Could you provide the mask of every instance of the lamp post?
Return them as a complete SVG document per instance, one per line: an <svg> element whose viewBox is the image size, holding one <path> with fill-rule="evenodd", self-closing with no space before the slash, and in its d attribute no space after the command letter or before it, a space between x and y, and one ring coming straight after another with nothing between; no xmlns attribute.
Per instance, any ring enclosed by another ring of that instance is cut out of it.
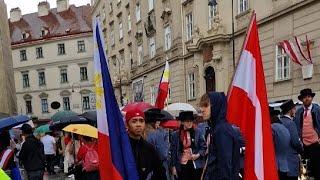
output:
<svg viewBox="0 0 320 180"><path fill-rule="evenodd" d="M81 111L83 114L83 99L81 91L81 87L82 88L80 83L73 83L71 87L72 89L72 93L76 92L74 90L75 85L79 85L79 91L81 99L80 103L81 107Z"/></svg>
<svg viewBox="0 0 320 180"><path fill-rule="evenodd" d="M121 71L120 66L121 68L121 62L116 56L117 63L118 61L118 66L119 80L119 92L120 96L119 99L120 97L120 102L121 106L123 106L123 102L122 89L122 84Z"/></svg>

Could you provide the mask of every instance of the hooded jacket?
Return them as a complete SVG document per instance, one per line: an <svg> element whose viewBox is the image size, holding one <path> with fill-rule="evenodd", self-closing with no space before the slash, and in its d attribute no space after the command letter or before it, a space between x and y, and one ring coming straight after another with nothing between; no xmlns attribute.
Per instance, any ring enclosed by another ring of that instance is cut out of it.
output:
<svg viewBox="0 0 320 180"><path fill-rule="evenodd" d="M226 117L226 105L227 103L225 95L223 92L210 92L209 94L211 107L211 117L209 121L211 142L210 140L208 159L205 175L205 180L235 180L239 179L239 177L240 153L239 134L235 132L234 128L227 122Z"/></svg>

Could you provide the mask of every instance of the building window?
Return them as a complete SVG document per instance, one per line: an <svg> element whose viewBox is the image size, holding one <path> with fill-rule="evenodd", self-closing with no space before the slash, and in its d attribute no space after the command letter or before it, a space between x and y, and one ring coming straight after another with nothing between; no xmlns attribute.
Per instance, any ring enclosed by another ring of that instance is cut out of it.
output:
<svg viewBox="0 0 320 180"><path fill-rule="evenodd" d="M149 10L149 12L153 10L154 8L154 0L148 0Z"/></svg>
<svg viewBox="0 0 320 180"><path fill-rule="evenodd" d="M172 42L171 37L171 28L172 27L169 26L165 27L164 33L166 34L164 34L165 38L165 50L169 50L171 47L171 40Z"/></svg>
<svg viewBox="0 0 320 180"><path fill-rule="evenodd" d="M69 97L63 97L63 109L66 110L70 110L70 101Z"/></svg>
<svg viewBox="0 0 320 180"><path fill-rule="evenodd" d="M155 57L156 51L155 38L153 37L152 36L149 40L149 54L150 58L151 58Z"/></svg>
<svg viewBox="0 0 320 180"><path fill-rule="evenodd" d="M111 46L114 46L115 44L115 39L113 27L110 34L111 42Z"/></svg>
<svg viewBox="0 0 320 180"><path fill-rule="evenodd" d="M60 43L62 44L58 44L58 55L64 55L65 53L65 47L64 43Z"/></svg>
<svg viewBox="0 0 320 180"><path fill-rule="evenodd" d="M238 0L238 12L239 14L248 10L249 8L249 2L248 1L250 0Z"/></svg>
<svg viewBox="0 0 320 180"><path fill-rule="evenodd" d="M61 69L60 71L61 79L61 83L67 83L68 82L67 69Z"/></svg>
<svg viewBox="0 0 320 180"><path fill-rule="evenodd" d="M23 82L23 88L25 88L30 87L29 80L29 78L28 73L24 73L22 74Z"/></svg>
<svg viewBox="0 0 320 180"><path fill-rule="evenodd" d="M188 73L188 82L187 80L188 84L188 99L191 100L189 99L194 99L195 97L195 75L194 73L190 73L189 75Z"/></svg>
<svg viewBox="0 0 320 180"><path fill-rule="evenodd" d="M128 27L128 31L131 31L131 15L129 13L127 19Z"/></svg>
<svg viewBox="0 0 320 180"><path fill-rule="evenodd" d="M36 47L36 58L38 59L39 58L43 58L43 54L42 47L38 47L37 49Z"/></svg>
<svg viewBox="0 0 320 180"><path fill-rule="evenodd" d="M141 20L141 7L139 3L137 4L136 5L136 18L137 22Z"/></svg>
<svg viewBox="0 0 320 180"><path fill-rule="evenodd" d="M119 24L119 39L121 40L123 37L123 25L121 21Z"/></svg>
<svg viewBox="0 0 320 180"><path fill-rule="evenodd" d="M140 45L138 47L138 65L141 65L143 60L143 47L144 46Z"/></svg>
<svg viewBox="0 0 320 180"><path fill-rule="evenodd" d="M80 67L80 79L81 81L85 81L88 80L87 69L87 67Z"/></svg>
<svg viewBox="0 0 320 180"><path fill-rule="evenodd" d="M113 5L111 1L109 4L109 12L111 13L113 10Z"/></svg>
<svg viewBox="0 0 320 180"><path fill-rule="evenodd" d="M79 41L77 42L78 46L78 53L83 52L85 52L85 43L82 39L82 41Z"/></svg>
<svg viewBox="0 0 320 180"><path fill-rule="evenodd" d="M119 65L124 65L125 63L124 50L120 50L122 51L119 51L120 57L120 62L121 64Z"/></svg>
<svg viewBox="0 0 320 180"><path fill-rule="evenodd" d="M190 13L186 15L186 31L187 41L191 40L193 33L193 18L192 13Z"/></svg>
<svg viewBox="0 0 320 180"><path fill-rule="evenodd" d="M151 94L151 101L150 101L152 105L155 104L158 93L158 86L153 86L150 88Z"/></svg>
<svg viewBox="0 0 320 180"><path fill-rule="evenodd" d="M215 10L216 6L208 6L209 8L208 23L209 29L211 29L213 25L215 13Z"/></svg>
<svg viewBox="0 0 320 180"><path fill-rule="evenodd" d="M32 104L31 100L27 100L25 101L26 105L26 113L28 114L32 114Z"/></svg>
<svg viewBox="0 0 320 180"><path fill-rule="evenodd" d="M89 110L90 108L90 103L89 96L83 96L83 102L82 100L83 104L82 102L83 106L84 111L85 110Z"/></svg>
<svg viewBox="0 0 320 180"><path fill-rule="evenodd" d="M277 81L281 80L285 80L290 78L290 59L283 49L280 45L277 45L276 48L276 79Z"/></svg>
<svg viewBox="0 0 320 180"><path fill-rule="evenodd" d="M45 72L38 72L39 84L39 86L42 86L46 84L45 77Z"/></svg>
<svg viewBox="0 0 320 180"><path fill-rule="evenodd" d="M42 113L48 113L48 104L47 99L41 99L41 103Z"/></svg>
<svg viewBox="0 0 320 180"><path fill-rule="evenodd" d="M143 85L143 79L138 79L140 80L136 80L132 83L133 93L133 98L134 102L142 102L144 100Z"/></svg>
<svg viewBox="0 0 320 180"><path fill-rule="evenodd" d="M27 59L26 50L20 50L20 61L26 61Z"/></svg>

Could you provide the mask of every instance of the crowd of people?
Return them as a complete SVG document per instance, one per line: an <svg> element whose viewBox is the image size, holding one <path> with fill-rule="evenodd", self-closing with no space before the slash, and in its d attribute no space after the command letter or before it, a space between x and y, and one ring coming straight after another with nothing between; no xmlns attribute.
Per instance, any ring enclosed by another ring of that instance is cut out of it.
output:
<svg viewBox="0 0 320 180"><path fill-rule="evenodd" d="M140 180L236 180L245 178L243 172L246 140L242 135L239 127L231 124L226 120L227 102L225 94L221 92L212 92L204 94L200 99L199 106L201 114L196 114L192 111L181 111L176 119L181 123L178 129L166 128L161 125L166 122L160 109L152 108L145 111L134 109L127 111L124 116L126 127ZM68 176L73 175L76 180L99 179L99 164L97 139L85 136L81 136L64 132L63 136L53 137L49 132L41 137L34 136L32 126L25 124L21 127L22 135L22 142L18 143L11 140L9 132L4 130L0 134L0 146L1 158L0 167L5 170L11 170L11 178L15 176L14 169L20 166L24 168L29 180L41 180L45 171L49 174L55 174L54 165L59 166ZM280 106L281 112L269 106L272 132L279 179L284 180L297 180L301 173L301 163L302 158L306 164L308 175L313 176L315 180L320 180L320 107L312 102L315 95L311 89L303 89L298 98L303 104L298 106L291 99L285 102ZM196 122L197 116L201 116L202 122Z"/></svg>
<svg viewBox="0 0 320 180"><path fill-rule="evenodd" d="M56 173L55 167L58 168L65 173L65 175L78 180L86 180L99 179L98 148L97 140L93 138L85 136L79 136L74 134L74 138L71 138L70 134L66 132L61 136L57 133L48 132L42 135L35 135L32 127L28 124L23 124L20 129L22 133L21 136L21 140L13 141L8 130L5 130L0 133L0 144L1 160L0 167L14 180L28 179L29 180L43 180L45 172L49 175L55 175ZM21 173L20 169L22 169L26 173Z"/></svg>

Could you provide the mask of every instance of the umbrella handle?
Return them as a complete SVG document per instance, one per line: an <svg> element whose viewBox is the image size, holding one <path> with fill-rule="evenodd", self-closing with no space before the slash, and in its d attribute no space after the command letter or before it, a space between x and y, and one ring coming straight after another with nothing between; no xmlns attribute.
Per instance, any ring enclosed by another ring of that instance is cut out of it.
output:
<svg viewBox="0 0 320 180"><path fill-rule="evenodd" d="M71 133L73 144L73 150L74 154L73 152L74 160L74 164L76 161L76 157L75 146L75 142L74 135L75 134Z"/></svg>

